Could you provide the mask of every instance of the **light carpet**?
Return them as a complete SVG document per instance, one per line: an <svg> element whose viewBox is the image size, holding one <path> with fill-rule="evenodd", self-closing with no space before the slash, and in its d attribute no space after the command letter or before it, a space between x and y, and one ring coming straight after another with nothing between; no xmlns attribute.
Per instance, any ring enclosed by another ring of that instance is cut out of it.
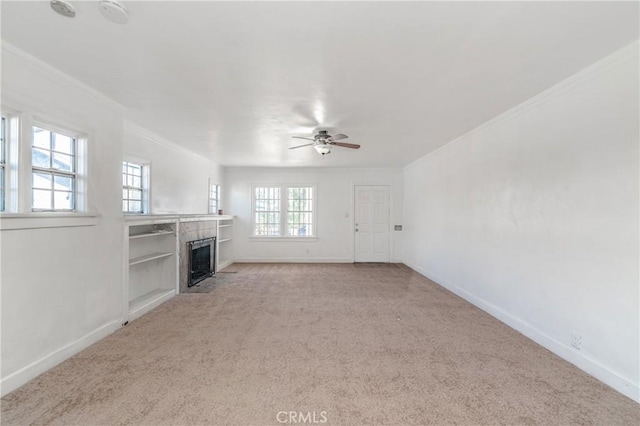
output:
<svg viewBox="0 0 640 426"><path fill-rule="evenodd" d="M640 406L460 298L405 267L394 265L371 265L365 268L347 264L238 264L226 269L234 274L218 274L209 293L179 295L2 399L2 425L48 424L106 425L115 424L170 424L271 425L303 423L356 425L367 424L551 424L640 425Z"/></svg>

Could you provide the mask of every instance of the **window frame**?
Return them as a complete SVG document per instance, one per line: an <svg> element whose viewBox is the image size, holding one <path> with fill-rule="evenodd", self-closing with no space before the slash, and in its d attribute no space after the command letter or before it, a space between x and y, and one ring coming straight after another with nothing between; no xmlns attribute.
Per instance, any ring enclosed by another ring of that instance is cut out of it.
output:
<svg viewBox="0 0 640 426"><path fill-rule="evenodd" d="M92 139L91 134L85 132L73 122L57 115L52 116L29 106L13 106L3 105L0 111L5 118L5 211L0 212L0 230L37 229L45 228L94 226L98 224L100 215L90 209L90 195L88 185L88 168L93 165L89 156L89 140ZM76 138L76 155L75 210L32 210L32 151L34 126Z"/></svg>
<svg viewBox="0 0 640 426"><path fill-rule="evenodd" d="M317 185L314 183L287 183L283 184L251 184L251 234L249 238L253 240L272 241L282 240L283 241L302 241L300 240L310 241L317 240L317 204L318 196ZM256 235L256 188L276 188L280 190L279 211L280 216L279 227L279 234L271 236L265 235ZM311 230L311 235L299 236L301 235L288 235L289 228L288 219L288 190L291 188L311 188L312 193Z"/></svg>
<svg viewBox="0 0 640 426"><path fill-rule="evenodd" d="M121 167L126 163L141 167L141 187L129 187L122 184L122 189L142 189L141 200L141 211L126 211L121 208L123 215L146 215L150 214L150 204L151 193L150 182L151 164L150 162L128 156L125 156L121 163ZM121 169L121 179L123 178L125 172ZM125 201L123 196L120 201Z"/></svg>
<svg viewBox="0 0 640 426"><path fill-rule="evenodd" d="M80 167L79 156L79 144L80 137L72 132L61 130L53 126L34 121L31 127L31 137L30 144L31 160L30 164L31 180L30 190L31 196L31 211L35 213L45 212L52 213L72 213L80 211L79 206L79 180ZM47 150L50 154L50 162L53 161L53 154L57 153L72 156L72 171L65 171L52 167L44 167L34 165L33 156L34 149ZM34 191L38 189L34 185L34 173L47 174L51 176L51 208L36 208L33 203ZM55 190L55 177L71 178L72 182L72 188L70 192L73 198L72 205L70 209L55 208L55 196L56 192L62 192ZM72 154L68 154L60 152L54 150L53 143L53 134L57 134L70 138L72 142ZM50 149L45 149L34 146L35 139L33 135L36 128L50 132Z"/></svg>
<svg viewBox="0 0 640 426"><path fill-rule="evenodd" d="M7 161L8 153L7 142L8 136L7 127L9 123L9 118L4 114L0 114L1 119L0 130L0 212L6 212L7 196Z"/></svg>
<svg viewBox="0 0 640 426"><path fill-rule="evenodd" d="M216 184L213 180L209 180L208 204L208 208L209 214L216 215L221 208L221 185L217 183ZM216 198L211 198L212 192L212 188L215 187L216 189L215 194L216 192ZM212 208L213 201L215 201L215 208Z"/></svg>

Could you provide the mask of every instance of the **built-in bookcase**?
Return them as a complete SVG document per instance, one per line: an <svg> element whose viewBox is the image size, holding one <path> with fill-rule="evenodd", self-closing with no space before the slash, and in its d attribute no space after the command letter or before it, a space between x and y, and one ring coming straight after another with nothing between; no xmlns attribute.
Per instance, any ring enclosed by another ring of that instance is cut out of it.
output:
<svg viewBox="0 0 640 426"><path fill-rule="evenodd" d="M233 230L233 221L232 217L227 219L221 219L217 221L217 242L216 255L217 256L216 263L216 272L233 263L233 248L232 244Z"/></svg>
<svg viewBox="0 0 640 426"><path fill-rule="evenodd" d="M179 250L177 237L178 233L179 221L177 217L159 218L136 217L125 217L125 255L126 263L123 267L124 271L124 299L126 320L131 320L140 316L177 294L178 290L178 260Z"/></svg>

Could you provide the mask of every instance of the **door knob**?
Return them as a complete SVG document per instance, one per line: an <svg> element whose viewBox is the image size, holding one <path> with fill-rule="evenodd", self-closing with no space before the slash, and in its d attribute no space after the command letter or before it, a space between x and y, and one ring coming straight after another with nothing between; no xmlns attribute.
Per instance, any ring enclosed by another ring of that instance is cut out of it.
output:
<svg viewBox="0 0 640 426"><path fill-rule="evenodd" d="M356 227L355 232L358 232L358 229Z"/></svg>

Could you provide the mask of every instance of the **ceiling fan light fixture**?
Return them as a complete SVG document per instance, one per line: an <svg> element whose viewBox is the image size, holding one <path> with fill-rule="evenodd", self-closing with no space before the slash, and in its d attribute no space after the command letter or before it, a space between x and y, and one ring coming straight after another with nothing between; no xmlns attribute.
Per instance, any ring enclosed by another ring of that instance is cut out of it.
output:
<svg viewBox="0 0 640 426"><path fill-rule="evenodd" d="M331 148L329 145L323 144L317 144L319 145L314 145L314 147L318 153L324 156L325 155L330 153L331 152Z"/></svg>
<svg viewBox="0 0 640 426"><path fill-rule="evenodd" d="M51 8L56 12L61 15L67 17L71 17L71 18L75 17L75 9L73 5L67 1L61 0L52 0L50 3Z"/></svg>
<svg viewBox="0 0 640 426"><path fill-rule="evenodd" d="M108 20L114 23L121 24L126 24L128 21L128 12L125 6L121 4L118 0L100 0L98 6L100 13Z"/></svg>

